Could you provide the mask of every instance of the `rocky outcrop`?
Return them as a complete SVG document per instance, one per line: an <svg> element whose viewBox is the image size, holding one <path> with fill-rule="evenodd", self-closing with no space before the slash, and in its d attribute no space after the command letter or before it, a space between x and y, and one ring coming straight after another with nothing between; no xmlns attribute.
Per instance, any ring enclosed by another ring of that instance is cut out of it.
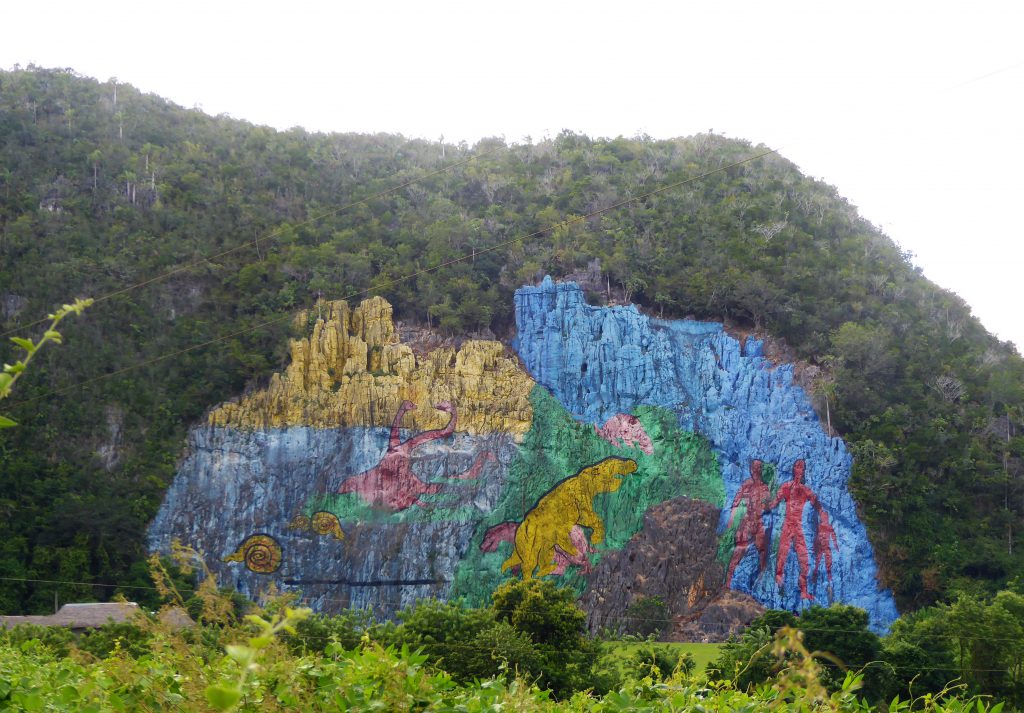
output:
<svg viewBox="0 0 1024 713"><path fill-rule="evenodd" d="M617 629L623 614L637 599L657 597L664 601L670 616L689 616L699 611L720 592L724 581L724 569L716 560L718 507L706 502L684 498L673 498L652 507L644 514L642 530L632 537L621 550L606 554L587 577L589 589L580 601L588 613L588 624L594 632L604 628Z"/></svg>
<svg viewBox="0 0 1024 713"><path fill-rule="evenodd" d="M675 618L667 639L673 641L698 642L722 642L740 634L754 619L765 611L765 607L750 596L735 590L727 589L719 592L717 596L695 615Z"/></svg>
<svg viewBox="0 0 1024 713"><path fill-rule="evenodd" d="M796 550L782 554L782 582L777 585L774 573L780 554L773 551L762 571L758 549L750 546L736 568L731 586L769 607L798 610L811 603L845 602L868 610L873 627L881 631L898 615L890 592L880 589L872 549L847 487L852 460L842 440L827 435L803 390L793 384L791 367L773 365L761 356L761 342L749 338L742 347L716 323L653 320L632 307L599 308L588 305L581 290L573 284L554 284L548 278L538 287L521 288L516 294L517 350L534 379L548 388L577 419L599 426L618 413L628 413L645 404L672 409L681 427L708 437L719 459L726 492L726 506L719 515L719 530L725 530L735 496L756 459L771 465L785 483L798 459L806 461L806 483L818 500L800 512L798 531L811 554L805 570ZM830 564L814 552L819 506L827 513L839 544ZM766 531L777 537L782 528L782 506L776 506L769 515L759 516ZM802 579L809 579L805 592Z"/></svg>
<svg viewBox="0 0 1024 713"><path fill-rule="evenodd" d="M621 550L606 554L587 576L589 588L580 601L588 616L588 626L595 632L605 629L617 630L624 621L624 613L638 600L657 597L665 603L670 624L666 636L669 640L690 641L722 641L743 628L766 609L748 596L724 589L725 568L717 558L719 508L707 502L683 497L665 501L649 509L644 517L644 527Z"/></svg>
<svg viewBox="0 0 1024 713"><path fill-rule="evenodd" d="M445 346L418 358L411 347L398 342L390 304L375 296L351 310L345 301L326 302L296 316L296 328L310 334L290 342L291 361L283 374L273 374L268 387L213 410L208 418L211 425L230 428L261 429L300 426L331 428L354 426L382 426L390 424L403 401L407 400L419 407L402 422L406 427L419 430L444 427L448 417L431 406L448 400L459 406L458 430L473 434L500 432L522 434L530 427L531 415L528 395L534 383L499 341L464 341L460 350Z"/></svg>

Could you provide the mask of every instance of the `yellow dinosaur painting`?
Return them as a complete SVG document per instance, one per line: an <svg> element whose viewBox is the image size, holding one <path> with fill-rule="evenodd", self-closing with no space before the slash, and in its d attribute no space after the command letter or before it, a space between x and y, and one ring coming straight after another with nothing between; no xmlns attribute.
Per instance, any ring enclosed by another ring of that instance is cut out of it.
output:
<svg viewBox="0 0 1024 713"><path fill-rule="evenodd" d="M527 513L515 533L513 554L502 564L502 572L519 566L525 580L544 576L553 572L557 568L556 547L571 558L580 553L571 536L574 527L579 526L591 529L590 544L597 544L604 540L605 528L604 523L594 510L593 499L597 494L616 492L622 484L623 477L636 471L637 465L634 460L613 456L583 469L553 486Z"/></svg>

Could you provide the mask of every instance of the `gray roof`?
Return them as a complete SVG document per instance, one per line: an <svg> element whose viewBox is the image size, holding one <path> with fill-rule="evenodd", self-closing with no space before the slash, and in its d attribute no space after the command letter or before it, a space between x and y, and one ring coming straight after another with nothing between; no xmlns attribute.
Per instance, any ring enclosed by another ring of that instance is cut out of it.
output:
<svg viewBox="0 0 1024 713"><path fill-rule="evenodd" d="M132 602L112 602L110 603L86 603L64 604L56 614L40 616L0 616L0 627L9 628L22 624L29 624L45 626L62 626L74 629L89 628L97 628L111 621L118 623L129 621L140 611L138 605Z"/></svg>

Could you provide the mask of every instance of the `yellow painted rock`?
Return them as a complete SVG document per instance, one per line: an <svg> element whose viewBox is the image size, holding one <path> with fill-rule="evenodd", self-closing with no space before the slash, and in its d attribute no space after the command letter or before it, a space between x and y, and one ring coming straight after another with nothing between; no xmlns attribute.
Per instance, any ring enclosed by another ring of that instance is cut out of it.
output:
<svg viewBox="0 0 1024 713"><path fill-rule="evenodd" d="M445 427L449 415L433 409L433 404L446 400L455 404L457 411L456 431L478 434L508 432L521 437L529 428L533 415L528 396L535 383L499 341L466 340L458 351L447 346L417 357L409 346L398 342L390 304L376 296L351 309L345 301L324 302L296 316L296 327L309 336L290 341L291 362L283 373L273 375L267 388L213 410L208 421L215 426L255 429L306 425L321 428L360 426L389 426L403 401L409 400L418 407L407 414L401 426L415 431Z"/></svg>

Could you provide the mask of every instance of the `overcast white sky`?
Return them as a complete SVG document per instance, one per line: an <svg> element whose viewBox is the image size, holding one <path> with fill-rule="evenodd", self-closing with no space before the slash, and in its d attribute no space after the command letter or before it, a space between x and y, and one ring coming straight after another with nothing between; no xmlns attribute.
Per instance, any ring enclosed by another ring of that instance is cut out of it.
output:
<svg viewBox="0 0 1024 713"><path fill-rule="evenodd" d="M0 67L29 64L66 67L103 80L113 77L182 104L281 128L298 125L317 131L392 132L471 143L484 136L538 139L567 128L598 136L649 134L663 139L709 130L776 148L807 173L827 181L915 257L929 278L963 296L990 331L1024 349L1024 321L1020 316L1024 237L1018 206L1024 204L1024 3L858 2L534 2L238 2L218 0L151 3L52 0L45 3L4 3Z"/></svg>

